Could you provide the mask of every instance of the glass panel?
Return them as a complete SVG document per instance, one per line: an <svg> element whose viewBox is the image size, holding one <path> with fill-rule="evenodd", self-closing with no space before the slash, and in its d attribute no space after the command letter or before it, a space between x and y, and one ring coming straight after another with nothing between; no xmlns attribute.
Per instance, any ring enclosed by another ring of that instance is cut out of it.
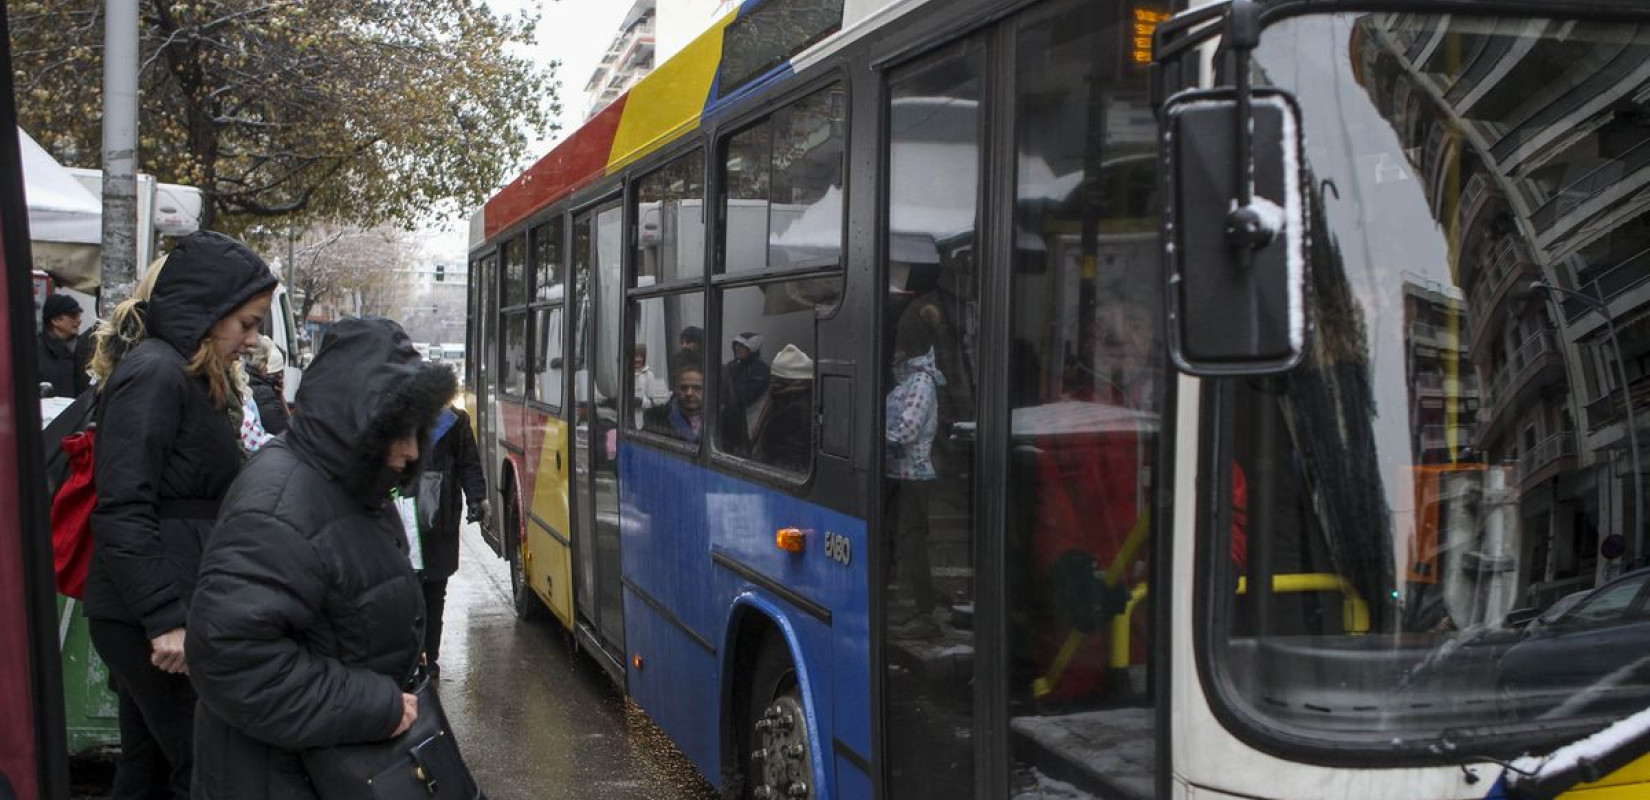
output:
<svg viewBox="0 0 1650 800"><path fill-rule="evenodd" d="M504 365L505 378L502 390L504 394L519 397L525 396L527 383L527 314L523 312L505 314L505 328L506 332L504 356Z"/></svg>
<svg viewBox="0 0 1650 800"><path fill-rule="evenodd" d="M564 381L564 364L563 329L564 319L562 306L534 310L535 342L534 354L535 376L534 399L546 403L559 410L563 403Z"/></svg>
<svg viewBox="0 0 1650 800"><path fill-rule="evenodd" d="M578 607L596 612L596 558L592 468L594 445L604 438L598 429L593 435L590 378L587 366L591 361L592 270L594 265L594 231L591 216L587 214L574 219L571 248L571 264L574 296L571 304L573 347L573 394L574 412L570 415L574 428L573 440L572 489L575 518L573 548L577 574L574 581Z"/></svg>
<svg viewBox="0 0 1650 800"><path fill-rule="evenodd" d="M506 241L502 247L501 308L507 308L521 305L527 302L527 278L525 258L525 246L522 236Z"/></svg>
<svg viewBox="0 0 1650 800"><path fill-rule="evenodd" d="M1216 628L1214 661L1226 698L1302 741L1426 751L1494 752L1501 736L1556 746L1650 704L1650 672L1636 665L1650 641L1650 625L1634 615L1578 635L1562 610L1522 624L1558 600L1598 587L1644 560L1643 423L1650 411L1650 214L1644 201L1650 182L1650 88L1641 69L1650 57L1650 28L1561 20L1503 20L1437 15L1342 14L1294 19L1267 31L1257 55L1257 81L1282 86L1299 99L1310 184L1312 341L1304 365L1290 375L1228 384L1229 448L1213 461L1225 467L1230 521L1214 526L1232 545L1212 585L1239 594Z"/></svg>
<svg viewBox="0 0 1650 800"><path fill-rule="evenodd" d="M1155 664L1151 663L1150 567L1156 534L1149 511L1157 476L1158 440L1166 374L1161 335L1159 221L1152 199L1157 137L1146 72L1132 61L1133 34L1106 5L1089 4L1025 27L1018 34L1015 81L1017 148L1008 380L1010 411L1007 523L1011 776L1016 793L1035 795L1056 775L1079 797L1149 797L1155 795Z"/></svg>
<svg viewBox="0 0 1650 800"><path fill-rule="evenodd" d="M632 301L629 307L635 343L632 355L632 427L695 442L699 439L704 397L703 330L704 320L703 293L694 292Z"/></svg>
<svg viewBox="0 0 1650 800"><path fill-rule="evenodd" d="M637 288L678 279L700 277L703 273L704 235L703 153L695 152L642 179L637 187L637 208L638 232L635 264Z"/></svg>
<svg viewBox="0 0 1650 800"><path fill-rule="evenodd" d="M532 237L534 280L534 301L548 301L561 300L563 293L562 279L563 237L562 222L558 219L533 229Z"/></svg>
<svg viewBox="0 0 1650 800"><path fill-rule="evenodd" d="M725 151L726 201L722 258L724 272L735 272L787 267L832 266L839 263L842 235L842 199L846 93L841 86L831 86L775 113L767 120L730 138Z"/></svg>
<svg viewBox="0 0 1650 800"><path fill-rule="evenodd" d="M717 424L719 449L725 453L752 458L789 471L806 472L812 457L812 397L817 309L834 305L840 298L841 278L834 277L782 282L725 290L722 296L721 336L730 359L721 366Z"/></svg>
<svg viewBox="0 0 1650 800"><path fill-rule="evenodd" d="M882 369L886 370L885 501L881 539L890 565L885 618L889 796L905 798L973 797L973 678L974 420L979 290L975 256L980 178L981 84L985 69L985 49L970 43L893 74L890 89L888 292ZM912 664L937 663L943 653L946 669L911 669Z"/></svg>
<svg viewBox="0 0 1650 800"><path fill-rule="evenodd" d="M590 445L594 495L593 512L595 527L597 598L599 607L598 626L604 638L621 652L625 641L624 636L621 580L617 435L619 423L620 371L626 362L620 355L623 292L620 280L623 244L622 207L615 205L597 211L594 220L594 263L591 268L596 282L593 310L594 345L590 365L594 414L590 421Z"/></svg>

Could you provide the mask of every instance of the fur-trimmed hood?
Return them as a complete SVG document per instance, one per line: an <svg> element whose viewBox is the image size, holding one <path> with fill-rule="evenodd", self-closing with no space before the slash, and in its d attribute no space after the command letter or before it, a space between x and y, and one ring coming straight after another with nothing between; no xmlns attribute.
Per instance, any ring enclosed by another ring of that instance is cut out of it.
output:
<svg viewBox="0 0 1650 800"><path fill-rule="evenodd" d="M449 368L424 362L399 324L390 319L370 317L343 320L327 331L321 348L305 373L296 398L296 407L287 436L289 445L300 457L316 466L367 506L377 506L394 486L413 487L430 448L429 432L436 418L456 393L456 377ZM420 443L420 460L398 476L384 465L388 444L394 439L416 430Z"/></svg>

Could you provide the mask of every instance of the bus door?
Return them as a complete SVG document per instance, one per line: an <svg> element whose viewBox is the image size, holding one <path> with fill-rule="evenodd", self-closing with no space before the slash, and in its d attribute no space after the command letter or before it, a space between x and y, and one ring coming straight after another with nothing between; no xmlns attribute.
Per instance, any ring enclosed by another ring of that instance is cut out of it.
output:
<svg viewBox="0 0 1650 800"><path fill-rule="evenodd" d="M495 384L497 349L485 345L499 340L496 294L497 253L475 260L472 265L470 306L472 310L474 335L470 349L472 353L469 372L475 385L470 389L479 402L471 411L476 421L478 442L489 485L496 493L501 487L499 469L500 461L498 419L500 413ZM505 553L500 523L495 521L491 527L483 526L484 536L496 552ZM493 497L491 501L501 512L503 507L501 498Z"/></svg>
<svg viewBox="0 0 1650 800"><path fill-rule="evenodd" d="M1050 3L989 31L903 63L887 72L886 295L881 354L884 386L883 621L883 796L905 798L1044 796L1148 798L1159 795L1156 674L1151 658L1153 507L1159 429L1167 374L1160 345L1158 218L1153 204L1156 134L1145 67L1134 60L1133 10L1112 4Z"/></svg>
<svg viewBox="0 0 1650 800"><path fill-rule="evenodd" d="M572 424L574 429L573 485L575 582L578 612L602 651L609 656L607 667L622 676L622 663L612 654L622 654L624 645L619 527L617 440L620 393L622 287L620 268L623 243L621 203L613 201L576 215L573 226L573 266L574 296L572 304L575 357Z"/></svg>

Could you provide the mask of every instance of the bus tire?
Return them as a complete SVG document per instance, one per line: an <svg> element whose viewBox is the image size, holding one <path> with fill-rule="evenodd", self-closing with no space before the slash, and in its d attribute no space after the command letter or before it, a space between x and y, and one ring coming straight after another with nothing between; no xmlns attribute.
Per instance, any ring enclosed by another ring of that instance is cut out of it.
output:
<svg viewBox="0 0 1650 800"><path fill-rule="evenodd" d="M548 614L542 600L528 584L523 564L526 546L515 496L513 491L505 495L504 510L504 530L502 535L503 545L508 556L513 608L517 619L527 622L536 622L546 618Z"/></svg>
<svg viewBox="0 0 1650 800"><path fill-rule="evenodd" d="M781 636L774 632L766 636L754 661L744 730L745 798L749 800L812 799L818 797L811 762L813 753L796 670Z"/></svg>

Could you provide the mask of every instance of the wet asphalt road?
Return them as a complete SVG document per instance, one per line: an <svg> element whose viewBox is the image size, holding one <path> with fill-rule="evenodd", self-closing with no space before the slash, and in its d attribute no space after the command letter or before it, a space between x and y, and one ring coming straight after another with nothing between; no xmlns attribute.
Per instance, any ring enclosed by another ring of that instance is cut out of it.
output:
<svg viewBox="0 0 1650 800"><path fill-rule="evenodd" d="M442 649L442 700L468 762L490 800L551 800L555 798L590 798L594 800L715 800L713 789L637 706L625 699L603 671L583 653L577 653L557 623L518 623L510 605L508 565L488 549L474 525L464 531L460 571L449 583Z"/></svg>
<svg viewBox="0 0 1650 800"><path fill-rule="evenodd" d="M441 694L444 706L470 767L489 800L715 800L715 791L638 707L626 699L594 662L577 651L556 623L518 623L510 606L508 565L490 551L472 524L463 533L460 571L449 582L442 650ZM107 759L82 759L73 766L74 800L106 797L111 770Z"/></svg>

